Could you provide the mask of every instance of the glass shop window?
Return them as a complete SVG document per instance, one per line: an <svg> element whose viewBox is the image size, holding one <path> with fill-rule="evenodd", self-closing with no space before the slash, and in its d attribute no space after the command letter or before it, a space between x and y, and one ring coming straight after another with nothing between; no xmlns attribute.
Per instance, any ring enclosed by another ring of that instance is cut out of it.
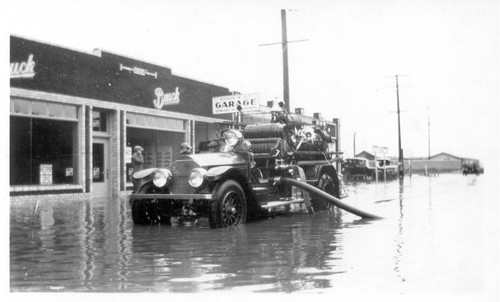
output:
<svg viewBox="0 0 500 302"><path fill-rule="evenodd" d="M78 172L77 122L15 116L10 116L10 185L41 185L64 184L76 184Z"/></svg>
<svg viewBox="0 0 500 302"><path fill-rule="evenodd" d="M106 112L97 110L92 111L93 119L92 123L93 127L93 131L96 132L107 132L107 116Z"/></svg>

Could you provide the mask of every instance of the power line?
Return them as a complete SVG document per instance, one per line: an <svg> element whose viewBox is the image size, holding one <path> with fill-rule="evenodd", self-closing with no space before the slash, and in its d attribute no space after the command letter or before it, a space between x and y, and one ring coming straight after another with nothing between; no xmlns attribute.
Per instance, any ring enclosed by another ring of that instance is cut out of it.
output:
<svg viewBox="0 0 500 302"><path fill-rule="evenodd" d="M276 45L283 44L283 42L274 42L276 43L271 43L259 44L259 46L265 46ZM295 40L287 41L287 43L303 42L308 41L310 40L308 39L303 39L299 40Z"/></svg>

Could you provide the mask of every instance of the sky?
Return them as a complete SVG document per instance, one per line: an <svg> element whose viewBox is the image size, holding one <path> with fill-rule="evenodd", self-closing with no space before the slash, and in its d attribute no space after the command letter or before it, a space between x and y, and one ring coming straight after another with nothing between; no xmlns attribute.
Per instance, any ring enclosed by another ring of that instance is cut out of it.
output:
<svg viewBox="0 0 500 302"><path fill-rule="evenodd" d="M290 108L303 107L308 116L318 111L328 120L339 117L341 124L341 148L346 157L353 155L355 142L357 153L364 151L372 152L374 146L386 146L391 156L397 156L398 146L396 76L398 74L402 145L405 157L426 157L432 155L445 152L461 157L479 158L487 166L498 166L499 152L499 3L494 0L407 0L263 1L195 0L191 1L165 0L82 0L78 1L58 0L11 0L4 11L7 28L6 43L10 34L89 53L96 48L172 68L174 74L215 84L243 93L261 93L261 105L269 100L282 99L283 91L282 51L280 45L259 46L263 44L281 42L281 9L286 9L288 41L307 40L289 44Z"/></svg>

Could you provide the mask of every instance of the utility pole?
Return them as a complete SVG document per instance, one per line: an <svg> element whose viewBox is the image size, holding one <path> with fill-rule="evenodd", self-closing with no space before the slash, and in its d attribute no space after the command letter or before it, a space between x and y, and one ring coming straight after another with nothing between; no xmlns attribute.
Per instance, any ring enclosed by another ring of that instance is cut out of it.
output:
<svg viewBox="0 0 500 302"><path fill-rule="evenodd" d="M283 8L281 11L282 33L282 44L283 66L283 98L285 105L285 109L290 113L289 90L289 79L288 64L287 35L286 16L286 12Z"/></svg>
<svg viewBox="0 0 500 302"><path fill-rule="evenodd" d="M399 151L398 162L399 162L398 166L399 170L398 173L400 178L403 178L404 168L403 155L403 151L401 145L401 134L400 119L400 115L399 94L398 75L396 73L396 85L397 101L397 105L398 125L398 147Z"/></svg>
<svg viewBox="0 0 500 302"><path fill-rule="evenodd" d="M356 155L356 132L354 132L353 141L353 157L357 156Z"/></svg>
<svg viewBox="0 0 500 302"><path fill-rule="evenodd" d="M281 10L282 36L282 42L278 43L273 43L259 44L259 46L265 46L281 44L282 45L283 67L283 100L285 104L285 108L287 112L290 112L290 108L289 85L289 76L288 53L288 43L308 41L307 39L302 40L288 41L287 36L286 12L285 8Z"/></svg>
<svg viewBox="0 0 500 302"><path fill-rule="evenodd" d="M430 120L429 105L428 108L428 159L432 158L431 157L430 138Z"/></svg>

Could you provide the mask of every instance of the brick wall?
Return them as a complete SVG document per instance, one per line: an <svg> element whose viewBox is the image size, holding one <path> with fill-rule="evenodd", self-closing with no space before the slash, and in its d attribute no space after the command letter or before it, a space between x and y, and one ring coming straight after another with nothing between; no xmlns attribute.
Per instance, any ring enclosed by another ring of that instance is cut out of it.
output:
<svg viewBox="0 0 500 302"><path fill-rule="evenodd" d="M111 157L110 164L112 184L111 182L112 189L111 190L113 196L117 196L120 189L120 183L121 179L120 170L120 140L121 142L120 133L120 117L119 110L115 110L111 115L111 127L110 131L111 137L110 141L111 145L110 147Z"/></svg>
<svg viewBox="0 0 500 302"><path fill-rule="evenodd" d="M86 112L86 107L80 104L78 112L79 116L78 129L78 149L75 151L78 152L79 158L79 171L78 180L85 190L87 181L86 176L86 167L85 156L84 156L86 148L86 118L85 120Z"/></svg>

